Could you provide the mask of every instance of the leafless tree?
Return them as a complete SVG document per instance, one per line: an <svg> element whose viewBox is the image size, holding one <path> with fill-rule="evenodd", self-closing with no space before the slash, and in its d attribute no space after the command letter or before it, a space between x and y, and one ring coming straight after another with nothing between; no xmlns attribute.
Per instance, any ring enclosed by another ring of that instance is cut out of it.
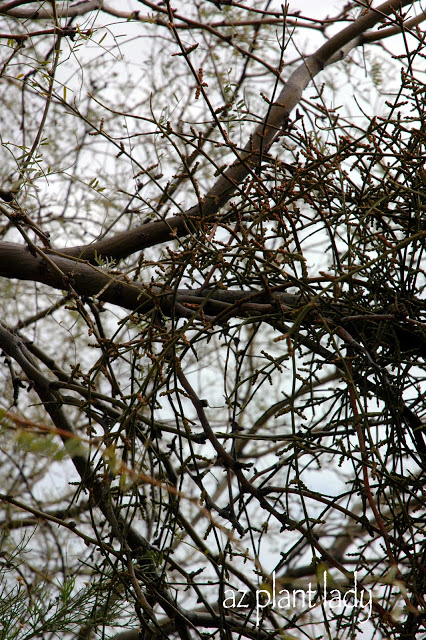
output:
<svg viewBox="0 0 426 640"><path fill-rule="evenodd" d="M386 638L408 640L425 634L426 555L424 497L426 454L424 364L426 352L425 259L425 35L420 1L388 0L382 4L359 1L303 9L271 0L234 1L34 2L0 1L1 85L0 249L2 382L1 425L1 639L114 637L122 640L177 638Z"/></svg>

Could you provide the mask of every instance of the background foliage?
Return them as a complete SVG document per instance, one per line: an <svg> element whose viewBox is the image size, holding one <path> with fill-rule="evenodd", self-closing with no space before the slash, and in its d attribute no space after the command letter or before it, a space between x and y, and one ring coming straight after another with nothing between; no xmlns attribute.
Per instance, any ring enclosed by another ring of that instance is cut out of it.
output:
<svg viewBox="0 0 426 640"><path fill-rule="evenodd" d="M232 2L17 2L0 2L1 34L0 282L3 310L0 327L2 397L1 402L1 638L231 638L414 638L424 633L426 556L424 500L425 436L425 108L423 11L419 2L389 2L373 7L363 2L289 6L272 1Z"/></svg>

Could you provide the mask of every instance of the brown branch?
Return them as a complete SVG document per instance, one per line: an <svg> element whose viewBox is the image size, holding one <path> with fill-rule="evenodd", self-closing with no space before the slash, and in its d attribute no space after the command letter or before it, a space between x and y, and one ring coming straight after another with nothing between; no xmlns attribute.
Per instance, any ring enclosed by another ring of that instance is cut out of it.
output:
<svg viewBox="0 0 426 640"><path fill-rule="evenodd" d="M290 76L276 101L271 105L262 123L258 125L236 162L228 167L205 196L202 201L193 207L183 216L175 216L160 222L151 222L138 228L117 234L109 239L104 239L87 246L79 246L60 250L61 254L88 260L93 263L98 255L113 259L120 259L151 246L166 242L175 237L186 236L194 227L190 222L192 218L195 223L200 214L204 216L212 215L228 202L233 195L237 187L261 161L263 155L281 133L287 122L290 114L300 101L303 92L319 72L327 66L341 59L353 48L363 43L365 31L371 28L386 16L409 3L409 0L392 0L381 5L376 9L371 9L330 39L300 65ZM96 1L69 7L67 16L78 15L99 8L100 3ZM47 17L52 17L50 9L43 9L36 14L39 19L45 11ZM31 17L30 15L16 17Z"/></svg>
<svg viewBox="0 0 426 640"><path fill-rule="evenodd" d="M420 14L406 21L403 25L399 25L385 29L375 31L364 35L363 39L366 44L379 41L398 34L405 30L405 31L409 30L418 25L426 19L426 10L423 10Z"/></svg>
<svg viewBox="0 0 426 640"><path fill-rule="evenodd" d="M113 304L129 310L145 313L158 305L165 314L176 313L175 305L180 304L180 311L176 315L183 317L193 317L198 310L193 308L195 303L201 311L205 305L211 305L214 313L223 314L224 310L235 316L257 313L270 309L270 301L262 291L249 292L230 290L208 290L200 291L182 290L172 293L159 286L146 286L105 271L84 261L69 258L50 251L45 251L48 260L43 259L43 250L38 251L42 255L35 255L24 246L16 243L0 242L0 277L13 278L22 280L42 283L59 290L66 290L69 285L78 295L95 297L99 300ZM299 295L279 292L274 295L285 305L299 305L301 300ZM257 303L254 309L246 305ZM191 305L189 309L181 306L185 304Z"/></svg>
<svg viewBox="0 0 426 640"><path fill-rule="evenodd" d="M19 8L24 4L36 4L31 2L12 1L0 5L0 14L7 15L14 18L21 19L44 20L54 18L54 13L47 3L43 3L43 8L40 7L41 3L37 3L37 7L31 8ZM100 10L102 5L102 0L90 0L69 6L68 2L64 2L56 7L56 13L59 18L70 18L80 16L95 10Z"/></svg>
<svg viewBox="0 0 426 640"><path fill-rule="evenodd" d="M66 28L55 27L51 29L30 32L23 34L10 34L0 33L0 39L14 40L18 42L23 42L33 37L44 35L49 35L58 34L62 36L68 36L72 37L76 36L80 32L75 28ZM84 35L88 36L90 32L85 30ZM6 198L8 195L6 192Z"/></svg>
<svg viewBox="0 0 426 640"><path fill-rule="evenodd" d="M66 290L70 284L79 295L88 296L97 296L99 300L116 304L124 308L134 310L146 302L152 300L152 296L140 286L115 277L85 262L74 260L51 253L49 253L49 262L55 265L56 269L39 255L35 255L21 244L2 242L0 246L0 276L43 283L56 289Z"/></svg>
<svg viewBox="0 0 426 640"><path fill-rule="evenodd" d="M6 503L13 505L26 512L33 514L34 517L11 521L7 519L0 522L0 526L10 529L14 529L20 527L33 526L37 526L40 521L49 521L69 530L84 541L88 546L92 544L103 549L116 556L120 555L114 548L107 544L89 536L76 528L76 523L71 519L71 513L64 509L54 513L39 510L19 501L11 496L0 493L0 500ZM75 513L79 513L80 506L73 509ZM64 520L65 516L68 520Z"/></svg>
<svg viewBox="0 0 426 640"><path fill-rule="evenodd" d="M262 157L285 128L290 114L301 100L303 92L318 73L327 66L344 58L350 50L364 43L364 33L393 12L410 3L410 0L391 0L374 9L369 10L329 40L303 62L289 77L276 101L271 104L265 117L252 134L243 151L238 153L238 159L221 174L216 182L199 203L188 210L184 216L175 216L161 222L151 222L138 228L118 234L110 239L92 243L89 247L78 247L62 250L64 254L84 258L93 262L95 254L115 259L119 259L150 246L168 241L171 236L186 236L190 231L189 220L213 215L231 199L236 189L261 161Z"/></svg>
<svg viewBox="0 0 426 640"><path fill-rule="evenodd" d="M342 59L353 48L362 44L362 35L385 17L402 6L409 4L410 0L392 0L382 4L376 9L368 11L340 32L331 38L312 55L307 58L290 76L277 99L271 106L262 123L257 126L241 154L241 159L229 167L204 198L204 202L200 208L205 216L217 211L231 198L235 190L236 185L240 184L249 174L252 168L257 166L261 160L263 154L267 151L286 125L290 114L300 101L303 92L318 73L330 64ZM197 205L191 212L199 210Z"/></svg>
<svg viewBox="0 0 426 640"><path fill-rule="evenodd" d="M134 253L156 245L164 243L176 238L188 235L192 226L187 222L183 216L174 216L162 221L158 221L150 222L140 226L94 242L89 245L82 245L69 248L64 248L59 251L64 255L79 258L94 263L97 257L102 257L117 260L122 259Z"/></svg>

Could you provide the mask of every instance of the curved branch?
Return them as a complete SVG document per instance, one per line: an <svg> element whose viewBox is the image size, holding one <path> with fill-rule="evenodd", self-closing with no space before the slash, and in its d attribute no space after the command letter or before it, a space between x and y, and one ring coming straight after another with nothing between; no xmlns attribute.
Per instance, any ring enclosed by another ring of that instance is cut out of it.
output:
<svg viewBox="0 0 426 640"><path fill-rule="evenodd" d="M66 248L63 248L59 251L64 255L86 260L93 263L101 256L110 259L119 260L150 247L167 242L174 238L188 235L190 232L190 227L184 217L180 216L173 216L163 221L157 221L149 222L133 229L118 233L111 237L107 237L94 242L89 245L83 245Z"/></svg>
<svg viewBox="0 0 426 640"><path fill-rule="evenodd" d="M300 101L303 92L317 74L327 66L345 57L349 51L365 42L365 32L383 20L384 17L410 3L410 0L389 0L375 9L371 9L330 39L300 65L290 76L286 82L277 100L271 105L262 123L258 125L235 163L228 167L201 201L182 216L174 216L159 222L152 222L89 245L59 249L61 254L94 262L99 255L111 259L121 259L146 248L166 242L175 237L187 236L191 231L191 217L195 223L200 214L204 217L213 215L230 200L236 189L261 161L263 154L267 151L283 130L292 111ZM67 16L78 15L100 8L102 3L96 0L68 8ZM32 10L18 10L25 15L16 15L11 8L8 14L17 17L51 17L51 9L42 9L35 14ZM8 7L16 3L12 2L0 7L0 12L6 13Z"/></svg>
<svg viewBox="0 0 426 640"><path fill-rule="evenodd" d="M251 172L255 176L252 171L261 161L263 156L285 128L290 114L300 101L304 91L317 74L327 66L344 58L350 50L364 43L364 33L380 22L388 15L406 5L410 4L410 0L390 0L365 13L330 39L300 65L290 76L277 99L270 107L262 122L258 125L241 153L235 152L239 158L223 172L209 191L198 204L189 209L184 216L174 216L162 222L151 222L136 229L117 234L108 240L102 240L85 247L81 246L62 250L63 254L76 256L91 261L95 260L95 254L114 259L120 259L144 248L165 242L170 239L171 235L182 236L189 234L188 220L201 216L205 217L213 215L231 199L236 189Z"/></svg>
<svg viewBox="0 0 426 640"><path fill-rule="evenodd" d="M179 317L194 317L194 304L202 309L209 305L212 313L221 314L217 321L224 322L230 315L235 316L264 312L270 309L270 300L262 291L212 290L179 290L173 293L155 285L147 286L107 272L85 261L70 258L55 252L45 251L48 257L48 261L24 246L16 243L0 242L0 277L41 283L60 290L66 290L71 286L76 293L82 296L96 297L100 301L107 302L128 310L146 313L157 305L167 316L171 313ZM275 295L283 305L297 305L301 303L301 295L277 291ZM189 304L189 308L182 305Z"/></svg>
<svg viewBox="0 0 426 640"><path fill-rule="evenodd" d="M96 296L99 300L118 305L124 308L133 310L151 300L153 296L139 285L115 277L88 263L49 253L49 262L45 261L39 255L35 255L26 247L17 243L1 242L0 247L0 276L10 278L43 283L56 289L67 290L71 285L79 295L88 296Z"/></svg>
<svg viewBox="0 0 426 640"><path fill-rule="evenodd" d="M18 5L25 4L35 4L33 3L11 1L0 5L0 14L19 19L45 20L54 18L54 13L47 3L43 3L43 7L41 8L41 3L37 3L37 7L22 8ZM61 5L57 6L55 10L58 18L70 18L80 16L93 11L102 9L102 0L87 0L89 1L77 3L73 6L69 6L69 2L65 2Z"/></svg>
<svg viewBox="0 0 426 640"><path fill-rule="evenodd" d="M330 39L313 54L307 58L302 63L290 76L277 99L270 107L262 123L258 125L246 145L237 162L230 166L218 179L215 184L204 198L204 203L191 209L189 213L194 213L200 210L206 216L218 211L232 196L236 186L242 182L249 174L252 168L258 165L262 157L281 133L287 122L290 114L300 101L303 92L320 71L329 65L341 59L353 48L362 44L362 37L365 31L382 21L384 17L406 5L411 3L410 0L392 0L384 3L376 9L371 9Z"/></svg>
<svg viewBox="0 0 426 640"><path fill-rule="evenodd" d="M386 29L380 30L375 31L364 35L363 39L366 44L368 43L377 42L400 33L404 30L406 31L411 29L417 26L426 19L426 10L424 10L416 16L406 21L403 25L398 25L394 27L390 27Z"/></svg>

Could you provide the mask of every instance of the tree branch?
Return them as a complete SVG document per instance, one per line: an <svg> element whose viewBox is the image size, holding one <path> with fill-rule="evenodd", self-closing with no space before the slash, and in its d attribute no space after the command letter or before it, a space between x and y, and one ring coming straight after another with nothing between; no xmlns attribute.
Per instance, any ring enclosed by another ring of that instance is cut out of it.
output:
<svg viewBox="0 0 426 640"><path fill-rule="evenodd" d="M140 250L168 241L172 237L181 237L187 235L192 227L191 218L197 226L197 218L212 216L232 198L236 189L250 173L256 178L253 169L261 163L263 156L284 129L291 113L301 100L303 92L320 71L327 66L344 58L350 50L364 43L364 32L381 22L388 15L405 5L410 4L410 0L391 0L363 14L351 24L332 37L313 54L307 58L289 77L276 101L272 103L262 123L258 125L241 153L234 150L238 159L225 170L202 200L181 216L174 216L160 222L151 222L138 228L117 234L111 238L95 242L88 246L80 246L60 251L65 254L86 259L93 262L95 255L115 259L120 259Z"/></svg>
<svg viewBox="0 0 426 640"><path fill-rule="evenodd" d="M23 2L18 0L4 3L0 7L0 14L6 15L15 18L21 19L44 20L54 18L55 14L47 3L43 3L43 7L41 7L41 3L37 2L38 7L20 8L24 4L36 4L32 2ZM89 0L85 2L79 2L70 6L68 2L64 2L56 7L56 15L60 18L70 18L80 16L93 11L100 10L102 6L102 0Z"/></svg>

